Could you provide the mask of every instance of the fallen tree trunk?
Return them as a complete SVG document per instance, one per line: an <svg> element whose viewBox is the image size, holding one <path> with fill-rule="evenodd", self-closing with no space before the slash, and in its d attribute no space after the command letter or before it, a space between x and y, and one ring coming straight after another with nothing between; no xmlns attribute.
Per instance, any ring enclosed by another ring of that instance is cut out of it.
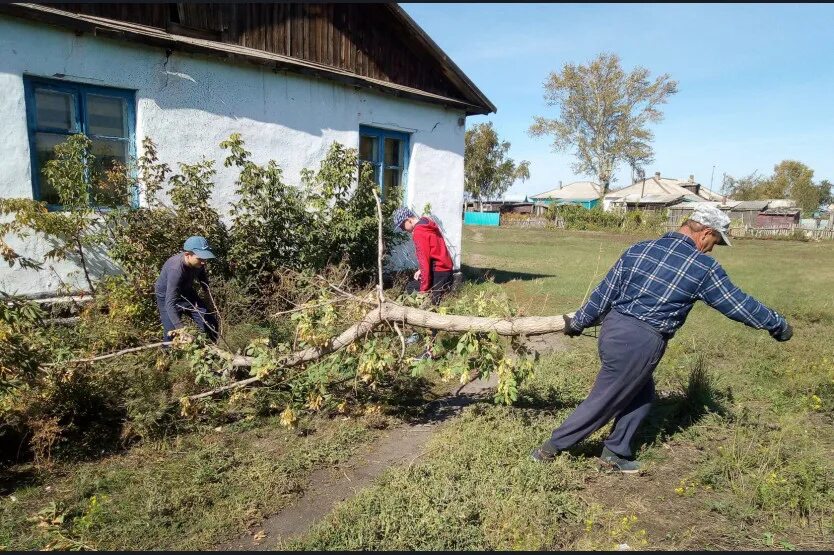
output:
<svg viewBox="0 0 834 555"><path fill-rule="evenodd" d="M461 315L444 315L426 310L404 306L385 300L377 307L366 313L363 318L324 346L310 348L287 355L281 363L281 367L291 367L314 361L339 350L364 337L383 323L399 323L438 331L496 333L503 336L531 336L562 331L564 327L564 319L563 315L553 316L535 316L510 318L500 317L481 317ZM201 393L190 396L189 400L196 400L217 395L227 391L260 383L260 378L249 378ZM215 348L217 353L230 359L234 367L251 367L254 358L240 355L229 356L225 351Z"/></svg>

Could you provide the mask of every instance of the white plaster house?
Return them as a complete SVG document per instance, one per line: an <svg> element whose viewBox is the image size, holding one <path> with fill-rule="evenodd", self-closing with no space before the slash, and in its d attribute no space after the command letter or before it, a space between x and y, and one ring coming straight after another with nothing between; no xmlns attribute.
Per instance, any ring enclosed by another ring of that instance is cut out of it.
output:
<svg viewBox="0 0 834 555"><path fill-rule="evenodd" d="M662 177L659 171L652 176L648 176L644 179L637 179L629 186L610 192L604 196L603 207L606 211L624 209L626 204L637 204L644 205L657 203L657 201L670 202L687 197L691 197L693 201L702 201L720 202L726 198L694 181L694 175L690 175L687 181L674 178Z"/></svg>
<svg viewBox="0 0 834 555"><path fill-rule="evenodd" d="M51 199L40 177L40 164L53 145L79 130L92 136L99 155L123 159L139 157L142 139L148 135L157 143L160 159L175 168L176 162L196 162L203 156L217 161L213 203L224 214L233 200L235 171L223 167L220 142L239 131L256 161L277 160L288 180L298 180L301 168L317 166L334 140L359 149L362 157L378 164L381 184L403 183L406 204L419 211L427 202L441 222L459 268L462 224L464 129L466 115L494 113L495 107L397 4L180 4L0 4L0 172L0 197ZM81 291L84 282L73 263L55 264L54 273L0 267L0 290L33 296L53 295L62 281ZM27 240L26 244L7 238L20 251L35 258L45 250L45 238ZM104 255L91 253L99 262L96 272L113 271Z"/></svg>
<svg viewBox="0 0 834 555"><path fill-rule="evenodd" d="M573 182L563 187L560 180L558 188L528 197L533 202L539 203L547 205L554 204L575 204L583 206L590 209L598 204L600 193L600 185L591 181L581 181Z"/></svg>

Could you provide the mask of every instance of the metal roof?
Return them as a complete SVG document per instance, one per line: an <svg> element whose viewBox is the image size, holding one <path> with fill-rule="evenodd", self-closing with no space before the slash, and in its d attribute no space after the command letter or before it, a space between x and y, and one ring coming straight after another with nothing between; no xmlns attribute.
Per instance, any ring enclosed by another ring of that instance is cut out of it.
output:
<svg viewBox="0 0 834 555"><path fill-rule="evenodd" d="M671 204L685 197L684 195L676 194L657 194L653 195L648 195L635 198L630 195L621 200L627 204Z"/></svg>
<svg viewBox="0 0 834 555"><path fill-rule="evenodd" d="M599 198L600 190L600 186L594 182L586 181L577 181L569 184L560 189L559 188L528 197L535 200L544 199L559 199L582 200L591 200Z"/></svg>
<svg viewBox="0 0 834 555"><path fill-rule="evenodd" d="M779 208L775 208L764 210L761 214L768 215L790 215L792 216L800 213L802 211L797 208L785 208L781 207Z"/></svg>
<svg viewBox="0 0 834 555"><path fill-rule="evenodd" d="M735 211L761 211L766 209L770 201L766 200L755 200L753 201L742 201L737 204L733 209Z"/></svg>

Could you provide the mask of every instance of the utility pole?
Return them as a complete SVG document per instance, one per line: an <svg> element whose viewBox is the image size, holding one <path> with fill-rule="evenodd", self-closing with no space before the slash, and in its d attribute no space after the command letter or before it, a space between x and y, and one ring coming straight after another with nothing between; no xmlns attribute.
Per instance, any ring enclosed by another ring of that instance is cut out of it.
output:
<svg viewBox="0 0 834 555"><path fill-rule="evenodd" d="M713 191L713 182L715 166L714 164L712 167L712 170L710 184L710 190Z"/></svg>
<svg viewBox="0 0 834 555"><path fill-rule="evenodd" d="M641 195L641 199L644 195L645 187L645 172L643 168L638 168L637 170L637 174L638 178L642 180Z"/></svg>

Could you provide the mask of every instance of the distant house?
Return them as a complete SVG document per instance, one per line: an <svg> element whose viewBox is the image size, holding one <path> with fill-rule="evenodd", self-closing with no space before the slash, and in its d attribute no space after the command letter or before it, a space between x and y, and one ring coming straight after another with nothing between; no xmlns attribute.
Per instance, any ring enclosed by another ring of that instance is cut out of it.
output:
<svg viewBox="0 0 834 555"><path fill-rule="evenodd" d="M800 216L801 210L797 208L769 208L757 214L756 221L756 227L768 228L793 227L800 225Z"/></svg>
<svg viewBox="0 0 834 555"><path fill-rule="evenodd" d="M552 190L529 197L530 200L538 204L551 205L571 204L580 205L586 208L591 209L599 204L599 200L601 188L599 184L589 181L579 181L571 183L564 187L560 187Z"/></svg>
<svg viewBox="0 0 834 555"><path fill-rule="evenodd" d="M669 195L649 195L636 199L631 199L625 200L620 204L627 212L636 210L647 211L661 211L676 207L682 204L690 204L704 202L701 198L695 195L687 195L671 194Z"/></svg>
<svg viewBox="0 0 834 555"><path fill-rule="evenodd" d="M239 131L255 162L277 161L289 183L299 184L300 169L317 167L334 141L358 149L361 158L373 164L382 190L401 185L405 203L418 211L428 202L443 226L457 268L460 260L465 120L468 115L492 113L497 109L435 42L395 3L322 4L308 3L144 3L138 4L60 3L51 5L0 3L0 197L38 199L54 205L59 201L40 173L54 146L76 132L92 137L94 154L103 160L135 161L141 154L142 139L150 136L157 144L160 161L176 168L177 162L196 163L202 156L217 161L213 204L224 215L235 200L236 169L223 167L219 143ZM0 290L34 296L52 294L63 280L75 289L84 289L83 278L73 277L79 266L69 263L55 264L55 273L0 268ZM46 237L12 245L34 259L50 249ZM395 264L407 265L409 257L403 255Z"/></svg>
<svg viewBox="0 0 834 555"><path fill-rule="evenodd" d="M721 202L697 200L685 200L668 208L668 220L670 225L679 225L685 220L697 209L705 206L716 207L729 215L730 212L735 205L738 204L738 201L731 201Z"/></svg>
<svg viewBox="0 0 834 555"><path fill-rule="evenodd" d="M725 212L730 217L733 227L741 226L750 227L789 227L800 225L799 209L794 206L794 201L785 199L765 199L767 200L711 202L705 201L698 202L684 201L670 207L668 211L670 225L678 225L690 215L693 211L702 206L714 206ZM816 223L813 228L819 227Z"/></svg>
<svg viewBox="0 0 834 555"><path fill-rule="evenodd" d="M766 210L770 201L766 200L755 200L753 201L741 201L736 203L731 209L728 214L733 222L751 227L756 225L757 216L762 211Z"/></svg>
<svg viewBox="0 0 834 555"><path fill-rule="evenodd" d="M629 186L606 194L603 201L603 207L607 210L629 210L635 207L652 205L656 208L675 204L673 197L679 201L687 198L699 201L722 201L725 197L704 187L695 181L692 175L685 181L677 179L661 177L660 172L656 172L654 176L636 181Z"/></svg>
<svg viewBox="0 0 834 555"><path fill-rule="evenodd" d="M796 201L789 199L767 199L768 203L768 209L779 208L797 208Z"/></svg>
<svg viewBox="0 0 834 555"><path fill-rule="evenodd" d="M508 202L501 206L500 205L499 213L531 214L534 212L534 203L530 202Z"/></svg>
<svg viewBox="0 0 834 555"><path fill-rule="evenodd" d="M513 195L505 194L498 198L486 198L478 200L473 199L471 195L464 193L464 211L495 212L512 212L514 207L527 205L532 206L533 203L529 201L524 195Z"/></svg>

